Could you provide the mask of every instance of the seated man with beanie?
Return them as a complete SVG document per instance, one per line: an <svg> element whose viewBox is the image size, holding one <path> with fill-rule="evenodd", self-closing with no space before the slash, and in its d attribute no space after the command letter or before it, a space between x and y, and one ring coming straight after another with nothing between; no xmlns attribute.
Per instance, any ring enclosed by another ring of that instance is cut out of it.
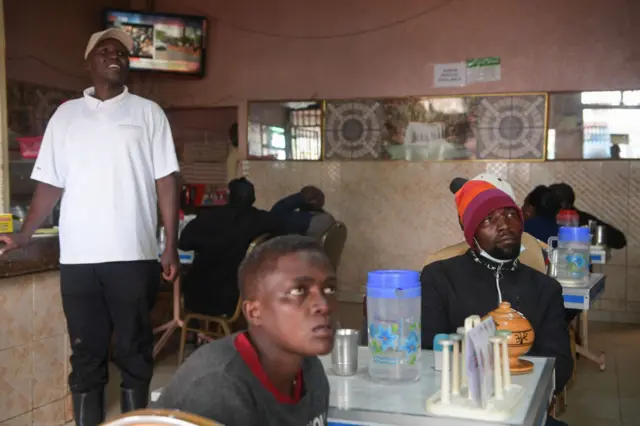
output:
<svg viewBox="0 0 640 426"><path fill-rule="evenodd" d="M521 243L522 247L519 259L520 262L541 272L547 273L547 266L546 243L537 239L525 231L522 235ZM470 180L488 182L506 194L516 202L515 194L512 187L507 181L492 173L481 173ZM457 244L444 248L430 255L427 259L425 265L457 255L462 254L468 250L468 244L464 241ZM454 196L469 179L458 177L451 181L449 188Z"/></svg>
<svg viewBox="0 0 640 426"><path fill-rule="evenodd" d="M316 356L329 353L333 346L334 332L332 314L336 308L336 277L332 265L317 242L309 237L290 235L272 239L256 247L243 261L239 271L239 284L243 299L242 309L248 323L248 330L210 343L197 350L178 370L156 404L157 408L176 409L206 417L227 426L283 426L326 425L330 390L323 366Z"/></svg>
<svg viewBox="0 0 640 426"><path fill-rule="evenodd" d="M486 181L471 180L465 183L455 194L456 207L469 249L466 253L444 260L437 261L426 266L421 273L422 293L422 341L425 348L430 350L435 335L439 333L455 333L457 328L463 325L465 318L471 315L485 316L503 301L508 302L529 320L535 332L535 340L529 355L556 358L556 390L561 392L572 374L573 363L570 347L569 333L565 318L562 288L556 280L519 262L523 229L523 215L513 198ZM551 419L549 425L558 421Z"/></svg>

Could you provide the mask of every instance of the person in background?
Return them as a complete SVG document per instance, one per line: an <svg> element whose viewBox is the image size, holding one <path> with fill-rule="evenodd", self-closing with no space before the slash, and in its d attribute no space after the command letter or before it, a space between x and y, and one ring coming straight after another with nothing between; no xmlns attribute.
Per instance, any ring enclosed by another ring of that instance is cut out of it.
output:
<svg viewBox="0 0 640 426"><path fill-rule="evenodd" d="M85 90L82 98L64 102L49 120L31 178L39 181L24 225L19 233L0 236L5 252L25 244L61 198L60 235L60 280L62 300L72 352L70 359L72 370L68 380L72 396L74 416L77 426L95 426L105 421L104 388L108 380L108 367L110 354L121 373L120 405L123 412L147 407L153 368L153 340L149 311L155 299L160 277L156 231L159 211L166 233L166 245L160 261L166 279L172 281L177 277L179 262L177 252L178 218L178 194L176 182L178 163L169 123L163 110L156 103L130 93L125 83L129 68L129 53L133 47L132 37L117 28L91 34L84 56L93 86ZM111 349L112 333L115 347Z"/></svg>
<svg viewBox="0 0 640 426"><path fill-rule="evenodd" d="M456 206L469 250L464 254L429 264L423 270L421 275L422 291L422 344L425 349L431 349L435 335L439 333L455 333L469 315L486 315L504 301L508 302L529 320L535 332L535 341L529 354L556 358L556 389L559 393L564 388L572 373L573 365L561 286L556 280L519 262L523 224L522 212L511 197L488 182L470 180L455 193Z"/></svg>
<svg viewBox="0 0 640 426"><path fill-rule="evenodd" d="M263 234L278 235L280 231L280 225L276 217L270 213L254 207L255 197L254 185L245 178L231 180L228 185L229 193L228 205L201 208L195 219L187 224L180 236L179 249L195 252L194 261L184 280L184 299L186 311L214 316L232 315L236 308L239 296L238 283L238 267L244 258L248 248L253 240Z"/></svg>
<svg viewBox="0 0 640 426"><path fill-rule="evenodd" d="M229 143L227 157L226 161L227 173L227 181L230 181L238 177L238 171L239 155L238 148L239 144L238 131L238 123L234 122L230 127L229 132Z"/></svg>
<svg viewBox="0 0 640 426"><path fill-rule="evenodd" d="M330 391L324 368L316 356L327 354L333 349L334 321L332 315L336 308L336 275L330 262L317 242L309 237L291 235L272 239L258 246L241 264L239 272L239 284L243 300L242 309L248 324L248 330L210 343L197 350L177 371L155 405L156 408L175 409L199 415L228 426L281 426L326 425Z"/></svg>
<svg viewBox="0 0 640 426"><path fill-rule="evenodd" d="M571 186L565 183L557 183L549 186L549 187L559 200L562 209L573 209L579 214L579 226L584 226L588 225L590 220L595 221L600 225L604 226L606 230L607 247L614 249L622 249L628 244L624 233L613 226L594 216L575 207L575 194Z"/></svg>
<svg viewBox="0 0 640 426"><path fill-rule="evenodd" d="M621 149L619 145L615 144L611 146L610 151L610 158L613 159L620 159L621 157Z"/></svg>
<svg viewBox="0 0 640 426"><path fill-rule="evenodd" d="M557 236L559 228L557 224L556 217L560 209L560 201L551 189L543 185L539 185L530 193L526 197L522 209L525 221L524 224L524 231L528 233L544 243L548 242L549 238Z"/></svg>
<svg viewBox="0 0 640 426"><path fill-rule="evenodd" d="M284 230L290 234L297 234L311 236L319 241L322 237L336 222L334 217L329 213L324 210L325 197L323 192L315 186L306 186L299 192L288 196L280 200L272 207L271 212L277 215L283 223Z"/></svg>

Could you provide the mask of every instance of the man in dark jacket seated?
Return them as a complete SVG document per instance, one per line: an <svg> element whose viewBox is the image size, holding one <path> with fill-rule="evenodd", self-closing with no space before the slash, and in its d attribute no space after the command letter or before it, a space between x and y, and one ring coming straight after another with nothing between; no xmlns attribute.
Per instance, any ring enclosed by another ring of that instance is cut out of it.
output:
<svg viewBox="0 0 640 426"><path fill-rule="evenodd" d="M282 223L286 233L304 235L312 237L319 241L321 240L323 235L336 223L335 219L331 214L324 210L325 196L321 190L313 186L306 186L299 192L288 196L275 203L271 210L272 213L278 216Z"/></svg>
<svg viewBox="0 0 640 426"><path fill-rule="evenodd" d="M194 220L187 224L180 237L179 248L186 251L195 251L194 261L184 280L184 292L185 308L190 312L215 316L225 315L231 316L236 308L239 296L237 281L237 272L249 246L254 239L264 234L276 235L280 233L279 221L270 213L253 207L255 200L254 186L245 178L229 181L228 205L202 208Z"/></svg>
<svg viewBox="0 0 640 426"><path fill-rule="evenodd" d="M575 194L573 188L569 185L565 183L557 183L549 186L549 188L556 196L560 201L562 209L571 209L577 211L579 218L579 226L587 226L590 221L595 221L597 224L605 227L606 240L608 248L617 249L623 249L627 244L626 238L624 233L612 225L590 214L575 207Z"/></svg>
<svg viewBox="0 0 640 426"><path fill-rule="evenodd" d="M463 325L465 318L471 315L484 316L497 307L501 301L509 302L529 320L536 334L534 343L529 355L556 358L556 391L562 391L571 375L573 366L561 287L556 280L519 262L523 224L522 212L513 199L486 181L468 181L456 194L456 203L465 238L470 248L465 254L448 259L435 262L425 267L421 274L422 290L422 343L425 349L431 349L434 337L437 333L455 333L457 328Z"/></svg>

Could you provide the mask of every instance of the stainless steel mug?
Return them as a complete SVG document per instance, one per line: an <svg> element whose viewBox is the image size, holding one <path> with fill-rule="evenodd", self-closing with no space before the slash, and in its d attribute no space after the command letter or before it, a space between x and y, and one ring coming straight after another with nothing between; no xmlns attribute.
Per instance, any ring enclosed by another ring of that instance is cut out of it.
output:
<svg viewBox="0 0 640 426"><path fill-rule="evenodd" d="M358 354L359 332L353 329L337 329L335 337L334 348L331 355L333 373L339 376L351 376L356 374L358 366Z"/></svg>

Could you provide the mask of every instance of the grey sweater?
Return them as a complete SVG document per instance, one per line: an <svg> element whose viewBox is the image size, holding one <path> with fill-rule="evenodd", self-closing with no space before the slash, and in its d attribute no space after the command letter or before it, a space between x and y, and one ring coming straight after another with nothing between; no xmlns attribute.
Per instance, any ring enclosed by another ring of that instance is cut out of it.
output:
<svg viewBox="0 0 640 426"><path fill-rule="evenodd" d="M327 422L327 414L329 399L329 386L324 369L320 361L315 357L305 359L303 363L303 391L301 399L295 404L280 403L275 397L252 372L234 345L235 334L226 338L209 343L193 353L178 370L162 393L160 399L154 404L154 408L175 409L209 418L226 426L325 426Z"/></svg>

